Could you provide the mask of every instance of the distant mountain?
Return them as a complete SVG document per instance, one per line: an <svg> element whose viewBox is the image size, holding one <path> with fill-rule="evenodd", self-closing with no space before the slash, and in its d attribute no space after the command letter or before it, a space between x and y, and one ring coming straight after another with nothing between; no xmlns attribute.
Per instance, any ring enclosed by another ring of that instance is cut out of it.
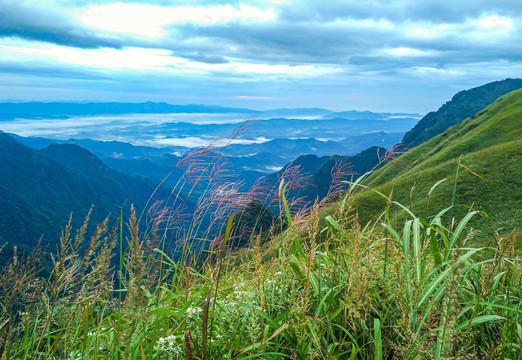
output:
<svg viewBox="0 0 522 360"><path fill-rule="evenodd" d="M92 216L92 224L102 220L111 212L117 216L120 205L127 209L132 202L140 213L156 187L152 182L139 178L125 175L110 169L91 153L75 145L52 145L48 148L39 151L31 149L21 144L6 134L0 132L0 187L2 194L0 201L0 244L7 242L11 246L16 244L20 248L31 248L43 234L45 244L51 244L57 241L57 236L66 224L71 213L74 212L73 225L79 225L92 205L95 205ZM160 188L154 199L166 198L169 193Z"/></svg>
<svg viewBox="0 0 522 360"><path fill-rule="evenodd" d="M241 156L260 153L267 153L276 154L280 157L288 162L303 154L315 154L319 156L340 153L345 153L345 148L335 141L321 141L314 138L300 139L285 139L279 138L263 143L246 145L234 144L229 146L223 150L225 154L233 156Z"/></svg>
<svg viewBox="0 0 522 360"><path fill-rule="evenodd" d="M391 116L411 117L417 114L410 114L375 113L368 111L352 111L337 112L321 108L284 108L264 110L255 110L251 109L198 104L184 105L175 105L162 102L129 103L113 102L5 102L0 104L0 119L29 118L47 117L52 118L62 118L71 116L94 115L139 114L165 114L169 113L204 114L225 114L229 113L257 115L263 118L284 117L290 118L309 117L328 118L343 117L349 119L385 119Z"/></svg>
<svg viewBox="0 0 522 360"><path fill-rule="evenodd" d="M360 176L378 166L380 158L384 157L387 149L378 147L371 147L354 156L341 156L337 155L326 158L312 173L311 177L307 180L308 184L305 188L299 189L294 193L294 197L302 197L309 201L314 201L317 197L320 201L328 195L330 190L335 193L341 188L345 188L348 186L338 181L348 181L357 179ZM340 176L338 179L334 179L335 175Z"/></svg>
<svg viewBox="0 0 522 360"><path fill-rule="evenodd" d="M275 154L287 162L291 161L302 155L311 154L319 156L332 155L352 156L370 147L377 146L385 148L389 148L399 142L403 133L395 133L377 132L346 138L340 141L324 140L319 140L315 138L297 139L275 139L264 143L243 145L239 144L231 145L224 150L225 153L234 156L243 156L251 154L263 153L270 153Z"/></svg>
<svg viewBox="0 0 522 360"><path fill-rule="evenodd" d="M40 117L62 117L83 115L136 114L140 114L155 113L159 114L170 113L208 113L212 114L219 113L257 113L256 111L248 109L233 108L217 106L201 105L173 105L162 102L130 103L109 102L105 103L43 102L22 102L20 103L0 103L0 119L11 119L17 117L31 118Z"/></svg>
<svg viewBox="0 0 522 360"><path fill-rule="evenodd" d="M389 148L401 141L403 134L402 132L398 132L390 133L382 131L380 132L375 132L362 135L358 136L348 137L338 142L346 149L345 155L354 155L359 153L364 150L373 146L378 146L384 148Z"/></svg>
<svg viewBox="0 0 522 360"><path fill-rule="evenodd" d="M419 146L410 150L395 161L386 165L369 177L364 184L386 195L393 193L393 199L410 207L414 214L433 215L452 204L453 188L456 183L455 206L447 215L449 224L452 217L462 218L469 210L464 204L486 212L491 220L475 217L470 224L476 231L475 236L481 239L491 239L495 230L502 234L508 234L514 228L519 228L519 240L522 240L520 229L522 225L522 178L519 173L522 168L522 88L501 97L485 109ZM372 191L366 191L356 196L354 204L363 223L372 219L383 211L387 201ZM407 215L397 207L393 207L393 216L401 222ZM440 181L444 181L435 188L432 187Z"/></svg>
<svg viewBox="0 0 522 360"><path fill-rule="evenodd" d="M178 157L173 157L171 163L168 163L166 159L139 159L119 158L107 157L102 159L109 167L125 174L143 177L152 179L155 183L159 184L165 178L165 185L174 185L180 178L183 174L184 170L175 171L175 168L178 162Z"/></svg>
<svg viewBox="0 0 522 360"><path fill-rule="evenodd" d="M284 117L297 118L302 117L313 116L322 117L331 115L336 113L329 110L320 108L295 108L291 109L287 108L282 108L278 109L275 109L260 111L258 116L271 118L276 117Z"/></svg>
<svg viewBox="0 0 522 360"><path fill-rule="evenodd" d="M63 140L32 137L23 137L13 134L9 134L18 141L34 149L40 149L55 144L77 144L93 153L100 160L109 167L122 173L151 179L154 183L158 184L165 179L165 184L170 185L176 184L184 172L185 168L176 169L179 160L178 156L171 154L172 150L168 147L160 148L141 146L135 146L128 143L116 141L96 141L89 139L73 139ZM223 156L229 164L228 168L239 179L244 179L247 185L251 185L259 178L280 168L289 161L270 153L263 152L247 156Z"/></svg>
<svg viewBox="0 0 522 360"><path fill-rule="evenodd" d="M336 181L341 180L348 181L364 174L379 165L380 158L385 157L386 149L378 147L371 147L354 156L339 156L339 155L319 157L315 155L305 155L299 157L287 165L278 172L271 175L267 178L269 183L274 184L292 167L299 167L299 173L303 176L304 186L289 192L288 198L301 198L307 202L313 202L317 197L320 201L327 196L330 190L339 190L339 186L345 186ZM332 177L336 175L340 177L336 179Z"/></svg>
<svg viewBox="0 0 522 360"><path fill-rule="evenodd" d="M107 157L102 159L106 164L112 168L126 174L134 175L153 179L155 183L159 183L164 180L165 185L175 185L184 174L186 167L177 168L179 158L174 155L166 154L160 157L146 159L136 158L132 159ZM280 167L279 164L284 164L285 161L272 154L263 153L251 156L239 157L235 157L220 155L222 161L231 176L230 181L243 180L246 186L250 186L261 177L273 172Z"/></svg>
<svg viewBox="0 0 522 360"><path fill-rule="evenodd" d="M362 135L370 133L385 131L389 133L398 132L404 133L412 128L418 122L417 118L404 117L406 118L396 118L388 120L356 119L336 118L325 120L310 120L279 118L246 122L244 125L248 125L248 132L257 136L262 136L268 138L288 138L292 137L307 138L313 137L317 139L321 138L334 139L340 140L349 137Z"/></svg>
<svg viewBox="0 0 522 360"><path fill-rule="evenodd" d="M25 137L14 134L8 134L19 142L33 149L41 149L49 146L53 144L76 144L88 150L98 157L102 158L111 157L121 159L128 159L158 157L171 152L170 148L162 148L142 146L136 146L129 143L118 141L98 141L90 139L78 139L70 138L65 140L59 139L51 139L40 137Z"/></svg>
<svg viewBox="0 0 522 360"><path fill-rule="evenodd" d="M522 88L522 79L505 79L505 80L493 82L477 87L457 93L452 99L443 105L435 112L430 112L419 121L410 131L406 133L402 141L404 148L413 148L432 138L469 117L474 115L492 103L501 96L517 89Z"/></svg>

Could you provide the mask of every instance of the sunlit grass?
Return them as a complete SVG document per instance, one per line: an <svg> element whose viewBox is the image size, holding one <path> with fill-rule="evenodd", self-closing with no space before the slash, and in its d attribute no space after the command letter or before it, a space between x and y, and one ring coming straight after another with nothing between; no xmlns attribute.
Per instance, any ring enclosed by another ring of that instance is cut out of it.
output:
<svg viewBox="0 0 522 360"><path fill-rule="evenodd" d="M332 214L321 222L319 204L312 207L306 218L294 217L287 211L289 228L277 237L276 245L253 240L249 248L230 256L226 250L232 230L232 218L226 221L222 240L202 264L173 258L157 248L148 246L151 239L140 235L134 214L129 221L129 245L123 260L123 289L114 288L115 271L109 268L109 260L119 240L120 227L109 230L106 223L100 224L85 253L79 251L86 235L81 228L75 237L70 227L65 228L50 278L40 278L36 272L38 255L15 259L2 272L0 286L2 301L0 330L2 359L225 359L242 358L287 359L496 358L518 358L522 355L521 298L521 258L515 247L515 235L496 239L493 246L470 247L469 220L481 215L470 209L462 219L445 223L443 213L418 215L412 213L399 229L386 219L362 228L352 207L353 197L348 192ZM401 204L388 201L385 210ZM289 209L282 192L282 207Z"/></svg>

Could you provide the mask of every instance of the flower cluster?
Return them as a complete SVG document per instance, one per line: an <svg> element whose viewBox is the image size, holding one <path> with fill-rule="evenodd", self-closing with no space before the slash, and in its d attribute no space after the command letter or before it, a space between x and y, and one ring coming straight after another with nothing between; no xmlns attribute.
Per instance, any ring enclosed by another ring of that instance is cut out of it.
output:
<svg viewBox="0 0 522 360"><path fill-rule="evenodd" d="M167 355L171 358L180 359L184 357L184 351L180 344L181 340L179 336L173 335L169 335L171 336L162 337L157 340L157 344L156 351L158 351L159 355Z"/></svg>

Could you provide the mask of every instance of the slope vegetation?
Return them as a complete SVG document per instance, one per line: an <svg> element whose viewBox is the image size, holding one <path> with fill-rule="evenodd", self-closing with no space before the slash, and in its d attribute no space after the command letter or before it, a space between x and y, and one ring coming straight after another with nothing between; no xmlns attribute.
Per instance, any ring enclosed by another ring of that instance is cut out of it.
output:
<svg viewBox="0 0 522 360"><path fill-rule="evenodd" d="M491 219L491 223L481 220L477 237L484 238L491 236L495 230L502 234L520 226L522 217L522 180L519 175L522 167L522 90L518 90L500 98L494 103L483 111L455 126L447 131L399 157L376 172L366 180L366 185L375 190L359 194L355 199L360 218L365 222L380 215L385 207L386 202L376 191L378 191L387 196L392 194L393 198L404 205L408 204L414 213L420 212L434 214L450 204L471 205L475 208L486 212ZM469 210L463 206L457 206L448 213L452 216ZM395 216L401 218L405 216L405 211L396 211ZM442 180L434 189L434 184Z"/></svg>

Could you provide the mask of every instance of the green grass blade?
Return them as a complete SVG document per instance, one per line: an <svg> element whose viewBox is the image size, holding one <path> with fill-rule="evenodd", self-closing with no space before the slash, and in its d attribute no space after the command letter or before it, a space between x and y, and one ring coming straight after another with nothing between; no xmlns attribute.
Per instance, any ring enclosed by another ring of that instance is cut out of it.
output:
<svg viewBox="0 0 522 360"><path fill-rule="evenodd" d="M441 184L448 180L448 178L443 178L445 179L440 180L433 185L428 192L428 197L431 196L431 195L436 188Z"/></svg>
<svg viewBox="0 0 522 360"><path fill-rule="evenodd" d="M421 224L419 218L415 218L413 221L412 228L413 238L412 236L413 244L414 256L414 260L416 272L416 280L418 284L421 279L422 270L421 265L421 253L420 255L421 249Z"/></svg>
<svg viewBox="0 0 522 360"><path fill-rule="evenodd" d="M410 246L411 230L413 221L412 220L408 220L405 224L402 237L402 242L401 242L404 253L405 258L409 260L411 260Z"/></svg>
<svg viewBox="0 0 522 360"><path fill-rule="evenodd" d="M450 240L450 249L454 249L458 239L460 235L469 221L470 221L473 216L477 214L477 213L478 212L475 211L468 213L459 223L452 236Z"/></svg>
<svg viewBox="0 0 522 360"><path fill-rule="evenodd" d="M430 242L432 253L436 266L440 266L442 263L442 258L440 254L440 250L437 238L436 237L436 233L433 228L429 235L430 239Z"/></svg>
<svg viewBox="0 0 522 360"><path fill-rule="evenodd" d="M378 318L374 318L374 355L375 355L374 359L377 360L382 360L383 358L383 353L382 348L383 342L381 332L381 327L380 322Z"/></svg>
<svg viewBox="0 0 522 360"><path fill-rule="evenodd" d="M282 196L283 205L285 210L286 215L289 225L290 228L293 228L292 218L290 210L286 199L286 195L285 195L288 184L286 184L283 188L281 196Z"/></svg>
<svg viewBox="0 0 522 360"><path fill-rule="evenodd" d="M228 220L225 231L225 234L221 250L223 251L230 236L230 233L232 228L234 216L234 214L231 214Z"/></svg>
<svg viewBox="0 0 522 360"><path fill-rule="evenodd" d="M418 305L419 308L423 307L431 295L438 287L442 282L447 275L453 270L453 268L457 266L468 259L476 253L482 250L481 248L477 249L473 249L469 250L466 254L462 255L452 267L448 267L445 271L437 276L428 286L425 291L423 296L419 302Z"/></svg>
<svg viewBox="0 0 522 360"><path fill-rule="evenodd" d="M473 327L473 326L487 322L498 320L507 320L504 317L496 315L485 315L481 316L475 317L472 320L463 322L457 326L461 330L463 330L469 327Z"/></svg>

